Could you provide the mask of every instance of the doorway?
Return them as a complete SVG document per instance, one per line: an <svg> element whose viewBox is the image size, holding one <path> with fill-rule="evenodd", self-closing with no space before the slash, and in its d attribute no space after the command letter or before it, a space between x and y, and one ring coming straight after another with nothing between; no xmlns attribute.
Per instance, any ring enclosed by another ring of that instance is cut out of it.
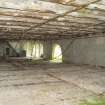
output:
<svg viewBox="0 0 105 105"><path fill-rule="evenodd" d="M60 45L59 44L55 44L53 45L52 54L52 61L55 62L62 62L62 50Z"/></svg>

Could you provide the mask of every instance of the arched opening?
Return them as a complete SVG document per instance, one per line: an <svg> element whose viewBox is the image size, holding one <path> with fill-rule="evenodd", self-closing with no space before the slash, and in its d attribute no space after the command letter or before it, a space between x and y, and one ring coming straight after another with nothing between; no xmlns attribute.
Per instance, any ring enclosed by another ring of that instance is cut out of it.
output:
<svg viewBox="0 0 105 105"><path fill-rule="evenodd" d="M62 50L60 46L61 45L55 44L53 45L52 54L52 61L55 62L62 62Z"/></svg>

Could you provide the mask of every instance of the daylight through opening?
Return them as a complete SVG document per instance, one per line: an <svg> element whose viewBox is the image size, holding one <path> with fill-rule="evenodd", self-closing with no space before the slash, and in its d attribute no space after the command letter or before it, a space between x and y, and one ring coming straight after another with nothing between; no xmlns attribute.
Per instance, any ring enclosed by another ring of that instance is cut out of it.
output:
<svg viewBox="0 0 105 105"><path fill-rule="evenodd" d="M56 44L53 46L52 57L52 61L55 62L62 62L62 51L60 45Z"/></svg>

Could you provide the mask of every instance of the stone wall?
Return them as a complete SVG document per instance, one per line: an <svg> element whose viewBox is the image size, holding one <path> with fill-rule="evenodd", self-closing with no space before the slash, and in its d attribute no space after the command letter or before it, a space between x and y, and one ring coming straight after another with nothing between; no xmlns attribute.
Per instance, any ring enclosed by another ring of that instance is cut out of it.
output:
<svg viewBox="0 0 105 105"><path fill-rule="evenodd" d="M85 64L94 65L105 66L105 38L103 37L98 37L96 38L79 39L75 39L74 41L71 40L63 40L53 42L55 43L59 43L57 44L61 45L63 54L63 58L64 62L66 62L78 64ZM72 41L72 43L70 42Z"/></svg>

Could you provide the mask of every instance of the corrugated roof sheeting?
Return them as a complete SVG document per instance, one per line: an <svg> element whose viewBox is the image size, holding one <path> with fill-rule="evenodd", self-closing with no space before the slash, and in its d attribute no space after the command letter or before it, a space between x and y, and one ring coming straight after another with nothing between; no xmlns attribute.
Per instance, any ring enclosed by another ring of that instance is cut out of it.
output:
<svg viewBox="0 0 105 105"><path fill-rule="evenodd" d="M26 0L1 0L0 3L0 39L53 39L72 38L90 37L97 36L104 36L105 32L104 33L105 27L105 4L104 0L56 0Z"/></svg>

